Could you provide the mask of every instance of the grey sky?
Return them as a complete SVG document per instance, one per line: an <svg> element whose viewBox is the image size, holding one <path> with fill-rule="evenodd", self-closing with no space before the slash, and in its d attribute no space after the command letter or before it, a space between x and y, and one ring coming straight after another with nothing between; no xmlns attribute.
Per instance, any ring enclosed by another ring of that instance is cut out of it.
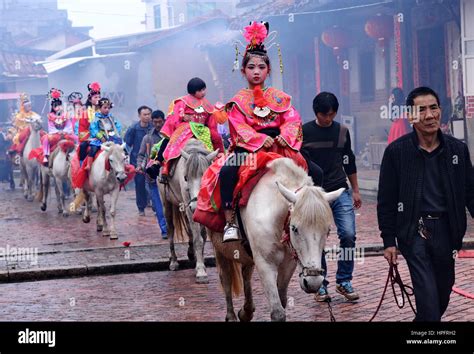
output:
<svg viewBox="0 0 474 354"><path fill-rule="evenodd" d="M92 26L95 28L89 32L93 38L99 38L136 32L145 31L145 25L140 23L145 20L145 4L140 0L58 0L58 8L68 10L68 16L74 26Z"/></svg>

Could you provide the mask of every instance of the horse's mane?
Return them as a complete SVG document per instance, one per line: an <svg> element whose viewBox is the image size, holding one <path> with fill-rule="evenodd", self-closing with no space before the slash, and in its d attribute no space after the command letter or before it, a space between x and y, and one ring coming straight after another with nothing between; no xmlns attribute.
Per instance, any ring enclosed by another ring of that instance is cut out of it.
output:
<svg viewBox="0 0 474 354"><path fill-rule="evenodd" d="M299 189L298 194L298 198L292 214L292 220L297 224L303 222L323 228L327 228L327 223L332 221L332 212L322 193L324 191L321 187L314 187L311 177L307 174L305 170L300 167L292 160L288 158L281 158L272 161L266 166L275 172L276 180L280 182L285 187L293 191Z"/></svg>
<svg viewBox="0 0 474 354"><path fill-rule="evenodd" d="M205 157L209 154L209 151L206 149L201 141L194 139L190 139L183 150L191 156L186 160L185 169L185 173L188 178L192 178L196 177L201 176L204 172L209 166L209 164Z"/></svg>

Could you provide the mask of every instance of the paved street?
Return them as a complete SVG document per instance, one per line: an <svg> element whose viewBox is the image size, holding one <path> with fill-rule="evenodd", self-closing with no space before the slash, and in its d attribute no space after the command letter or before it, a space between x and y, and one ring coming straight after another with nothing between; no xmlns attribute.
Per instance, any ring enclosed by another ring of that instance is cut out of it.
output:
<svg viewBox="0 0 474 354"><path fill-rule="evenodd" d="M42 320L77 321L107 321L222 321L225 316L225 303L215 267L208 269L210 283L206 285L194 284L194 270L167 271L120 274L22 282L3 283L0 301L0 319L6 321L37 321ZM10 262L0 259L0 270L13 273L26 268L40 272L45 269L77 266L85 264L89 266L146 260L160 260L166 263L168 256L168 242L162 240L152 210L148 208L146 217L139 217L136 209L133 190L121 193L118 206L117 224L120 240L112 241L95 232L95 213L90 224L83 224L79 215L71 215L68 219L58 215L54 195L50 197L48 210L41 213L38 203L24 200L20 191L5 191L6 185L0 185L0 247L37 247L39 252L36 264L25 262ZM334 291L335 261L329 261L329 267L334 314L338 321L367 321L374 312L380 298L387 274L387 264L381 256L371 256L355 262L354 286L361 295L361 300L356 303L348 303ZM316 303L311 295L305 294L300 288L295 275L289 290L288 321L329 321L327 304ZM363 208L357 212L358 245L366 247L381 246L377 229L374 200L365 199ZM474 321L473 300L454 293L445 317L447 321ZM457 287L469 293L474 293L474 258L457 258ZM376 321L411 321L413 316L409 307L398 310L390 290ZM269 321L269 310L256 274L255 276L256 320ZM178 257L186 257L186 243L177 246ZM402 259L400 270L404 280L409 281L406 265ZM337 244L337 235L332 230L327 247ZM472 238L474 227L470 219L468 236ZM208 242L205 255L212 256L212 248ZM240 307L243 301L242 297L236 300L236 310ZM126 240L132 243L128 249L121 244Z"/></svg>
<svg viewBox="0 0 474 354"><path fill-rule="evenodd" d="M0 320L5 321L178 321L223 321L225 316L225 300L219 284L216 268L209 268L210 284L202 285L194 283L194 270L154 272L91 277L8 284L1 284L2 296L0 296ZM332 307L337 321L368 321L374 312L380 298L387 275L386 261L380 257L368 257L363 265L356 265L354 277L354 286L361 294L361 299L356 303L348 303L339 295L335 293L333 281L330 287L333 298ZM301 290L294 275L289 290L289 303L287 321L329 321L327 305L314 302L312 295L306 294ZM449 321L474 321L474 301L453 293L451 297L451 302L443 320ZM399 311L389 288L387 297L375 321L412 321L413 315L408 305ZM474 294L474 259L457 259L457 286ZM258 280L256 278L254 290L256 307L255 321L268 321L270 317L268 307ZM401 261L400 269L402 278L408 280L406 265ZM235 303L237 310L243 304L242 296ZM330 263L329 268L334 279L334 263Z"/></svg>

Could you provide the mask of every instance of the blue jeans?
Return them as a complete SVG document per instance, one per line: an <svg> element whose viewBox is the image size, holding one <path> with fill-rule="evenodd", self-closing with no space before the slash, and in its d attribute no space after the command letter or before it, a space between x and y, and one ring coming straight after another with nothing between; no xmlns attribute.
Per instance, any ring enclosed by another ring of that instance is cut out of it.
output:
<svg viewBox="0 0 474 354"><path fill-rule="evenodd" d="M336 282L339 284L346 281L351 281L354 267L355 245L356 237L355 218L355 214L353 206L352 191L345 190L338 199L330 203L340 243L340 256L344 257L348 255L347 259L338 260L336 276ZM322 267L324 270L324 276L326 279L327 273L327 267L325 254L322 258ZM330 283L325 279L323 283L326 286Z"/></svg>
<svg viewBox="0 0 474 354"><path fill-rule="evenodd" d="M142 174L138 174L137 172L134 179L135 183L136 199L136 204L139 211L144 211L147 206L148 201L147 192L145 185L145 176Z"/></svg>
<svg viewBox="0 0 474 354"><path fill-rule="evenodd" d="M157 219L157 221L160 227L162 236L167 234L167 227L166 220L163 213L163 209L159 194L158 189L156 182L154 183L147 183L150 190L150 191L152 203L154 207Z"/></svg>

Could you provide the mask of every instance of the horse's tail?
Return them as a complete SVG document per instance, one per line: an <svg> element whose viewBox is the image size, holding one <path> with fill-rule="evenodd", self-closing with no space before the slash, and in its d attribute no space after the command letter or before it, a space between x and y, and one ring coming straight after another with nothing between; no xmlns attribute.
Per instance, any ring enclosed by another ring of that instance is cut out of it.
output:
<svg viewBox="0 0 474 354"><path fill-rule="evenodd" d="M179 210L179 207L173 206L172 207L172 220L174 228L174 237L176 242L187 242L191 236L190 230L188 230L185 214Z"/></svg>
<svg viewBox="0 0 474 354"><path fill-rule="evenodd" d="M243 285L242 268L240 263L228 258L216 248L215 257L216 261L216 265L220 278L221 279L225 279L225 275L222 273L226 273L230 276L231 286L232 292L234 296L238 297L242 293ZM223 284L220 285L223 286Z"/></svg>

